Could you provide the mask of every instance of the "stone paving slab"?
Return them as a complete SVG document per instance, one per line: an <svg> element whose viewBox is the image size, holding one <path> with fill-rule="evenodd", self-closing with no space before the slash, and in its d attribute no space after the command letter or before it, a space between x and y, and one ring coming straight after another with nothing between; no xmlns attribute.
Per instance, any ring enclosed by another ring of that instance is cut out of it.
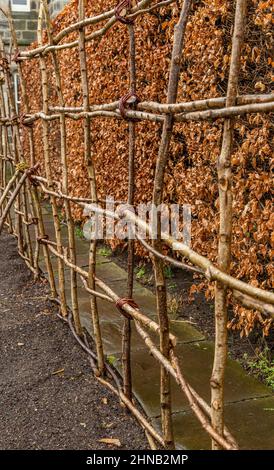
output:
<svg viewBox="0 0 274 470"><path fill-rule="evenodd" d="M50 240L55 242L56 240L55 235L55 231L52 220L50 220L50 216L49 215L49 220L46 220L44 224L45 232L46 236L47 234ZM68 236L66 227L63 225L61 225L61 234L64 245L67 245ZM35 234L34 225L30 226L30 233L31 241L34 242L35 240Z"/></svg>
<svg viewBox="0 0 274 470"><path fill-rule="evenodd" d="M230 403L225 406L225 423L231 431L239 444L240 449L247 450L273 450L274 446L274 397L252 399L235 403ZM210 439L207 434L202 428L199 422L192 412L182 412L173 415L174 433L176 442L179 448L198 450L207 450L211 448L211 444ZM153 424L160 430L160 419L153 420Z"/></svg>
<svg viewBox="0 0 274 470"><path fill-rule="evenodd" d="M43 215L51 215L52 218L52 209L50 203L46 202L43 202L42 207L42 211Z"/></svg>
<svg viewBox="0 0 274 470"><path fill-rule="evenodd" d="M187 343L200 340L204 340L204 336L197 330L192 327L188 324L183 322L170 321L170 332L176 336L177 340L177 344L183 343ZM102 325L103 336L109 349L109 352L113 354L122 351L121 345L122 339L122 335L121 326L116 323L116 324L104 322ZM132 329L133 349L140 349L144 347L144 343L142 339L135 328L134 324L132 324ZM153 332L149 332L150 336L155 344L159 345L159 335ZM115 337L117 342L117 347L119 344L119 349L115 349ZM157 321L157 318L154 320Z"/></svg>
<svg viewBox="0 0 274 470"><path fill-rule="evenodd" d="M159 394L160 382L160 373L157 361L149 354L146 348L133 351L132 356L133 385L135 393L138 399L148 415L151 417L160 416L160 398ZM212 343L207 341L185 344L179 344L176 349L185 377L198 393L208 402L210 402L210 389L209 382L212 368L214 347ZM228 360L226 373L225 390L225 402L233 402L256 397L263 397L271 395L270 389L269 389L254 378L248 375L236 361ZM176 412L189 409L188 403L185 397L173 379L172 380L172 405L173 412ZM121 353L117 357L116 367L121 370Z"/></svg>
<svg viewBox="0 0 274 470"><path fill-rule="evenodd" d="M99 264L96 268L96 276L100 279L102 279L105 283L109 284L115 281L124 281L124 288L126 291L126 286L127 274L125 270L121 268L116 264L112 262L110 262L106 264Z"/></svg>
<svg viewBox="0 0 274 470"><path fill-rule="evenodd" d="M138 283L134 283L134 299L139 306L142 312L151 317L155 318L156 312L156 304L154 295L150 291L146 290L148 295L145 295L144 290ZM115 277L111 272L108 276L108 269L104 269L104 277L100 276L119 297L126 297L126 279L118 280L110 280ZM100 313L100 320L113 322L113 314L118 315L116 307L108 302L100 299L98 299L98 305L101 306ZM83 287L79 287L79 302L81 305L81 312L84 314L89 311L89 295ZM114 263L107 263L104 268L112 269ZM122 315L118 316L122 324L123 319ZM115 275L119 275L120 271L115 270ZM66 272L66 278L69 279L69 272ZM79 286L82 286L81 280L79 280Z"/></svg>
<svg viewBox="0 0 274 470"><path fill-rule="evenodd" d="M89 255L86 251L82 253L77 250L77 265L87 270L88 264ZM44 271L46 270L46 267L42 250L40 250L39 264L41 269ZM102 264L108 263L111 261L110 260L101 255L97 255L96 260L97 258L97 265ZM58 262L57 258L54 254L50 252L51 262L52 262L53 270L56 271ZM70 271L69 267L65 265L65 267L64 265L65 270Z"/></svg>
<svg viewBox="0 0 274 470"><path fill-rule="evenodd" d="M101 321L101 328L105 355L116 355L122 352L122 334L123 320L117 311L113 313L113 321ZM192 341L203 340L203 335L189 325L182 322L177 322L171 321L170 330L171 328L171 333L176 334L178 344L182 342L188 342ZM144 347L144 343L137 331L133 321L132 324L132 351L139 350ZM81 316L83 325L93 336L93 329L91 324L90 315ZM156 344L159 344L159 336L155 333L151 332L150 336ZM99 313L101 318L101 307L99 302Z"/></svg>

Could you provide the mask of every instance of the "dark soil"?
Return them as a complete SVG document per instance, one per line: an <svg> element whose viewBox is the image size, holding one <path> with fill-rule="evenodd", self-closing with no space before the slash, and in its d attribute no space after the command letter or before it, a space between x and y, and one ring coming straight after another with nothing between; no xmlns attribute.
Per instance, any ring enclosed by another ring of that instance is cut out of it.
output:
<svg viewBox="0 0 274 470"><path fill-rule="evenodd" d="M147 445L143 432L134 419L120 405L116 397L98 383L93 376L87 357L75 341L66 325L56 317L57 309L47 298L47 284L33 282L31 274L17 253L15 241L11 236L4 234L0 237L0 325L1 331L0 398L0 449L111 449L110 445L97 442L102 438L116 438L120 440L122 449L146 449Z"/></svg>

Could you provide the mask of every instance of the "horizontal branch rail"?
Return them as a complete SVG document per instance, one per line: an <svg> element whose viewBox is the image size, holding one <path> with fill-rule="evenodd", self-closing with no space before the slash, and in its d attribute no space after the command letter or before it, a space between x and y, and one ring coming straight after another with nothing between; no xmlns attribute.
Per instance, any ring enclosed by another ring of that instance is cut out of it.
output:
<svg viewBox="0 0 274 470"><path fill-rule="evenodd" d="M216 98L209 100L202 100L192 103L179 103L175 105L159 105L150 103L149 105L145 102L138 105L136 110L125 110L124 114L126 118L141 120L147 120L155 122L163 122L164 118L164 114L172 112L176 122L210 120L238 116L255 113L269 113L274 111L274 93L267 95L254 95L254 97L247 95L249 99L238 99L239 104L236 106L220 108L224 103L223 98ZM31 115L27 115L21 121L23 125L30 125L39 119L46 121L52 121L60 119L61 114L76 121L87 117L94 118L100 117L109 118L124 119L118 108L119 102L115 102L110 104L90 106L90 111L83 111L83 108L69 108L53 107L49 109L56 112L53 114L46 114L43 112L37 112ZM7 118L0 118L1 124L7 126L18 125L19 116L16 116L11 119ZM157 110L163 114L156 114L139 110L140 109L146 109ZM182 110L188 109L196 109L196 111L181 114ZM241 106L240 102L249 102ZM169 106L173 106L173 109L169 111ZM209 107L214 109L206 109Z"/></svg>

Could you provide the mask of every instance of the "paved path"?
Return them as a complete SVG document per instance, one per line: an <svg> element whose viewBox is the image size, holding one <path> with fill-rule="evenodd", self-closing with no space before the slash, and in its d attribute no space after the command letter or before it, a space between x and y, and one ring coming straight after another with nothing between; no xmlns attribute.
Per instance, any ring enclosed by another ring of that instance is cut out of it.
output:
<svg viewBox="0 0 274 470"><path fill-rule="evenodd" d="M1 340L0 347L0 449L110 449L117 448L98 442L102 438L115 438L120 440L122 449L147 448L147 443L142 431L136 422L120 405L119 400L94 379L87 356L75 341L66 325L56 317L56 308L46 298L48 291L48 284L34 283L31 275L24 263L18 255L15 240L10 236L2 234L0 238L0 319Z"/></svg>
<svg viewBox="0 0 274 470"><path fill-rule="evenodd" d="M226 404L226 422L239 442L241 448L250 449L274 449L274 397L272 391L252 377L248 375L236 361L228 360L225 392ZM205 339L203 334L186 322L178 321L171 321L171 331L178 336L178 354L181 360L186 377L194 388L209 402L210 398L209 380L211 373L213 354L213 344ZM133 331L132 357L133 383L134 392L149 417L158 425L160 412L159 395L159 366L149 353L141 338ZM177 386L174 382L172 386L173 400L173 410L175 421L175 437L178 446L190 449L205 449L210 448L210 441L189 409L188 404ZM122 320L115 307L102 300L98 301L105 353L115 359L115 365L120 371L121 367L121 342ZM124 270L105 257L98 256L97 275L113 288L118 295L124 297L127 274ZM141 310L152 318L156 316L156 305L154 296L150 291L139 284L135 282L134 297ZM93 335L89 311L90 303L89 296L83 288L79 287L79 297L82 322L90 333ZM86 266L88 258L88 243L77 238L78 265ZM52 219L50 214L45 214L46 226L46 233L51 237L53 233ZM70 305L70 296L68 287L66 295ZM66 276L69 281L69 270L66 269ZM53 261L56 269L56 260Z"/></svg>

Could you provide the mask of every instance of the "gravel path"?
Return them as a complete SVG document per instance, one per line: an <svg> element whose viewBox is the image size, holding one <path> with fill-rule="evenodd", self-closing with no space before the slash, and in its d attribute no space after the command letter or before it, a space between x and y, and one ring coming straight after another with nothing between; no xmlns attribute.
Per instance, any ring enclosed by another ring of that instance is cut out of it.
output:
<svg viewBox="0 0 274 470"><path fill-rule="evenodd" d="M75 341L66 325L56 317L56 308L46 299L47 285L33 282L32 277L17 253L14 239L5 233L0 238L0 318L1 340L0 351L1 355L0 370L0 449L113 449L114 447L98 442L103 438L115 438L120 440L122 449L146 449L147 444L142 431L134 419L120 405L117 399L93 378L87 357Z"/></svg>

